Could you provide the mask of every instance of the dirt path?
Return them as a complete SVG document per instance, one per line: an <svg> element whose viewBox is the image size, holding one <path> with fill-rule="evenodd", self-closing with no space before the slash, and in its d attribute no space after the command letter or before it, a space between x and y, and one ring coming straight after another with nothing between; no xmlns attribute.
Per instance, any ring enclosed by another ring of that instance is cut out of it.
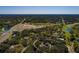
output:
<svg viewBox="0 0 79 59"><path fill-rule="evenodd" d="M5 41L11 36L13 31L19 31L19 32L24 30L25 29L35 29L44 27L46 26L37 26L25 23L26 24L20 24L22 23L18 24L14 26L8 31L4 33L0 36L0 44Z"/></svg>
<svg viewBox="0 0 79 59"><path fill-rule="evenodd" d="M75 53L74 46L73 47L74 43L72 41L71 45L67 45L67 46L69 53Z"/></svg>
<svg viewBox="0 0 79 59"><path fill-rule="evenodd" d="M19 31L20 32L24 30L25 29L34 29L41 28L45 27L45 25L41 25L40 27L40 25L36 26L32 24L28 24L26 23L24 24L20 23L14 26L8 31L4 33L0 36L0 44L5 41L11 36L13 31ZM78 23L74 24L74 25L78 24L79 24L79 23ZM47 26L47 25L46 24L46 26ZM72 26L73 26L73 25L72 25Z"/></svg>

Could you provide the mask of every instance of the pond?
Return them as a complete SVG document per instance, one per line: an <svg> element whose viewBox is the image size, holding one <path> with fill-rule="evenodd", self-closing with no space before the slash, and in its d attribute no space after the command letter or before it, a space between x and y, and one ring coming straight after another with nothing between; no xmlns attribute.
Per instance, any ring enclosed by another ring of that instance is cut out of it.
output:
<svg viewBox="0 0 79 59"><path fill-rule="evenodd" d="M10 25L4 25L4 27L2 29L3 33L4 32L8 31L11 27Z"/></svg>
<svg viewBox="0 0 79 59"><path fill-rule="evenodd" d="M72 27L71 25L67 25L65 29L64 28L64 32L67 32L72 33L73 32Z"/></svg>

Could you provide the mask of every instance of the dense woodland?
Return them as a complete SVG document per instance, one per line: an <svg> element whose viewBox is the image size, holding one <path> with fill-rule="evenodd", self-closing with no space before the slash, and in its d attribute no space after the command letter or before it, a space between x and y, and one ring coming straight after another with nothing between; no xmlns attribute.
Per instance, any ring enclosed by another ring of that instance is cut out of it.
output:
<svg viewBox="0 0 79 59"><path fill-rule="evenodd" d="M70 29L72 30L65 31L65 28L67 28L67 25L77 23L79 23L79 17L78 15L68 16L67 15L65 16L49 15L51 16L47 15L49 16L45 15L47 16L42 15L36 16L31 15L29 16L0 16L0 36L3 32L4 34L5 29L6 30L5 28L8 28L7 31L11 29L10 28L19 23L21 23L21 22L24 18L27 19L23 21L23 23L27 23L34 24L36 25L40 23L42 25L48 23L48 25L52 24L51 26L47 26L39 29L34 29L26 30L26 29L20 32L18 31L14 31L11 36L11 37L7 39L7 40L0 44L0 53L74 53L72 52L77 53L79 52L79 24L75 25ZM64 22L62 21L63 19L64 21ZM2 29L4 28L4 31ZM54 24L56 25L53 25Z"/></svg>

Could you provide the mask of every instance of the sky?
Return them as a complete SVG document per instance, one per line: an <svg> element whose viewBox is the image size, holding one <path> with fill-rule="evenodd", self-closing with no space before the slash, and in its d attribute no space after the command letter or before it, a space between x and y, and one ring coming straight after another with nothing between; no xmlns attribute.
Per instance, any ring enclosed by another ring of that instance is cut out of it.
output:
<svg viewBox="0 0 79 59"><path fill-rule="evenodd" d="M0 14L79 14L79 6L0 6Z"/></svg>

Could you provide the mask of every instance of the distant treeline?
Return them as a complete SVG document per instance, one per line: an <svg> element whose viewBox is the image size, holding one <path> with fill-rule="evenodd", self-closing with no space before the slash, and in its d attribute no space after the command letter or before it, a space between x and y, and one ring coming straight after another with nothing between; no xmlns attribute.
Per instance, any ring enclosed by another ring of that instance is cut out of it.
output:
<svg viewBox="0 0 79 59"><path fill-rule="evenodd" d="M74 16L74 15L69 16L65 15L67 16L63 16L59 15L61 16L55 15L36 15L38 16L34 15L29 15L15 16L6 16L2 15L4 16L0 16L0 21L1 23L5 21L6 22L7 21L11 21L11 22L16 24L17 23L21 22L24 18L26 19L25 22L32 22L36 23L37 22L42 23L40 22L44 23L49 22L54 23L61 22L62 16L63 18L65 21L65 22L70 23L79 22L79 16L77 15Z"/></svg>

